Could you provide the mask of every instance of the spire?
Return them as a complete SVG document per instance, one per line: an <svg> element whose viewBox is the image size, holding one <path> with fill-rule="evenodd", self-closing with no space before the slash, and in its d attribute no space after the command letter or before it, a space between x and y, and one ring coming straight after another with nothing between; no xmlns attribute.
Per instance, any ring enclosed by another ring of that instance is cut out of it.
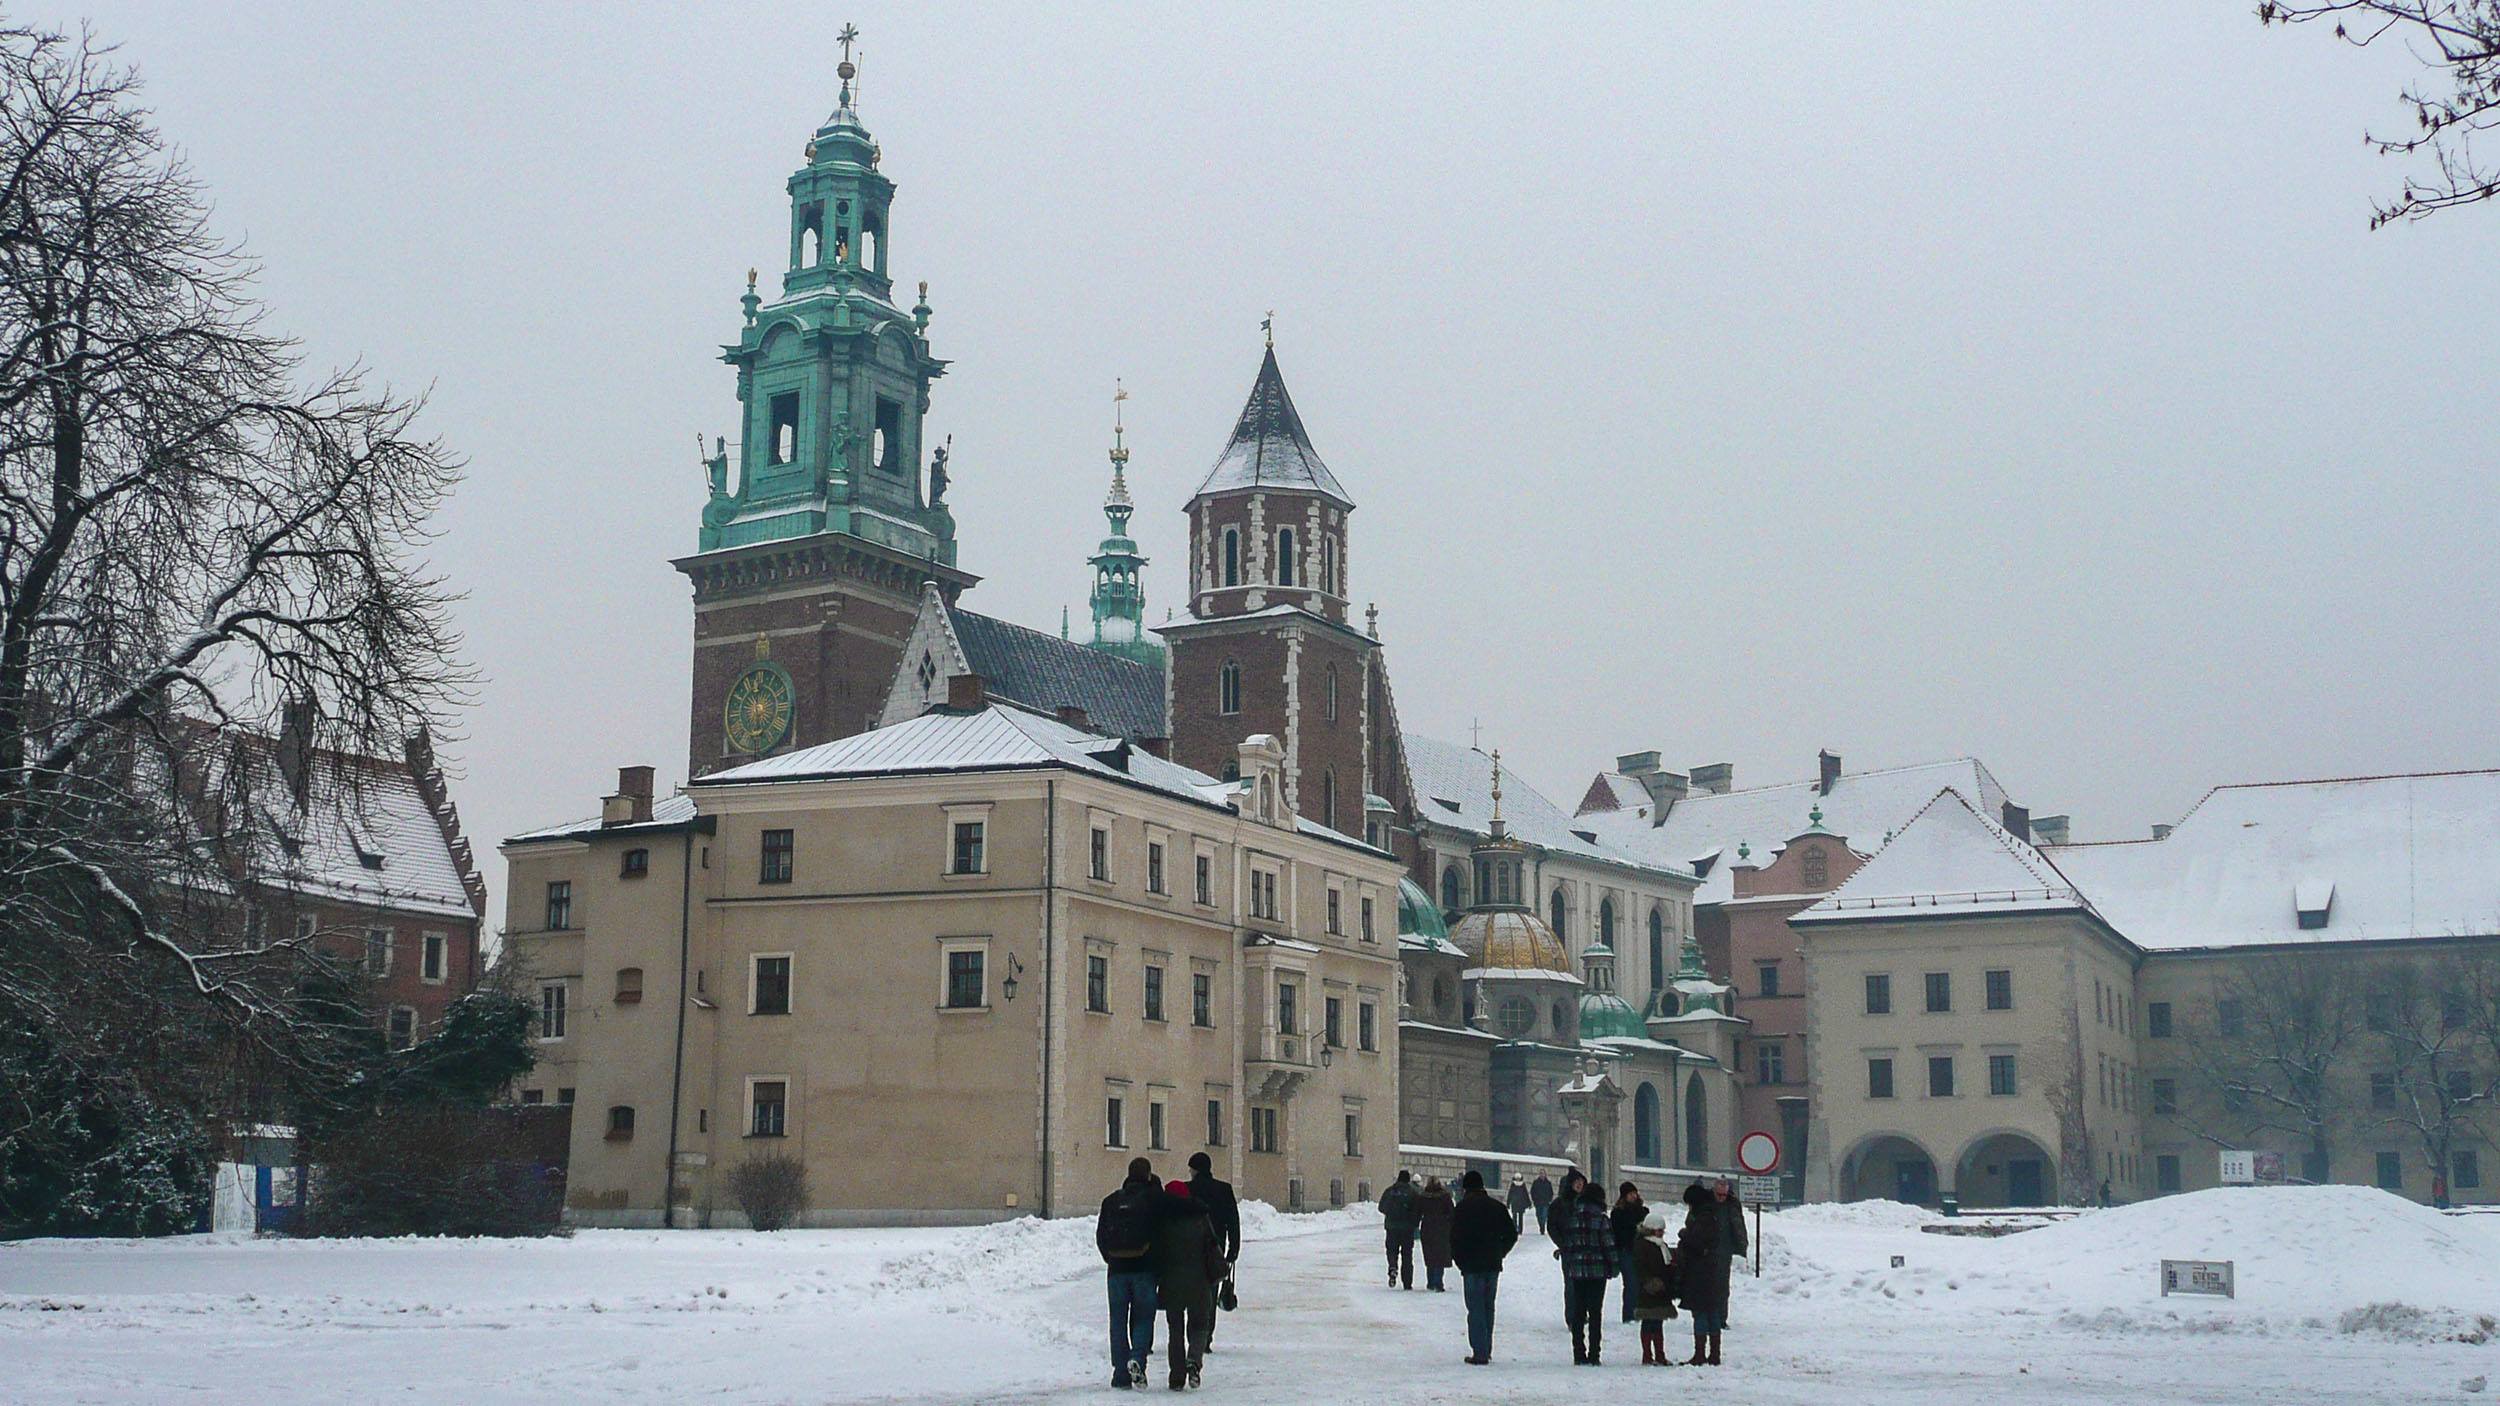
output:
<svg viewBox="0 0 2500 1406"><path fill-rule="evenodd" d="M1220 459L1196 491L1200 495L1255 489L1296 489L1318 493L1349 509L1353 506L1341 485L1317 453L1284 384L1273 347L1271 318L1263 324L1268 341L1254 385Z"/></svg>
<svg viewBox="0 0 2500 1406"><path fill-rule="evenodd" d="M852 84L857 75L857 68L852 58L852 47L859 37L859 32L854 24L846 22L837 37L842 48L843 56L836 69L840 84L836 117L852 114L854 97Z"/></svg>
<svg viewBox="0 0 2500 1406"><path fill-rule="evenodd" d="M1114 444L1108 455L1114 471L1112 485L1106 499L1105 510L1115 536L1126 536L1127 523L1134 506L1123 475L1131 453L1124 447L1124 421L1123 404L1129 397L1121 381L1115 378L1115 393L1113 399L1115 413Z"/></svg>
<svg viewBox="0 0 2500 1406"><path fill-rule="evenodd" d="M1502 790L1501 786L1502 774L1500 751L1497 747L1491 754L1491 812L1490 821L1493 835L1498 838L1503 834L1504 824L1501 809Z"/></svg>
<svg viewBox="0 0 2500 1406"><path fill-rule="evenodd" d="M1161 644L1147 635L1143 622L1145 606L1141 569L1148 563L1127 533L1134 503L1124 477L1130 453L1125 444L1124 403L1130 397L1122 382L1115 381L1113 443L1108 455L1113 470L1112 481L1103 505L1109 532L1090 561L1095 573L1090 598L1093 621L1092 647L1160 669L1165 655Z"/></svg>

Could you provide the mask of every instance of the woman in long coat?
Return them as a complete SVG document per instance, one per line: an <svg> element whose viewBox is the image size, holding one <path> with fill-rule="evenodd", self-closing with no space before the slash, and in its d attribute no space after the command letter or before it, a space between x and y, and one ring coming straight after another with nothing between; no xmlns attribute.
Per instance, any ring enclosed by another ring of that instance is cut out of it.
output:
<svg viewBox="0 0 2500 1406"><path fill-rule="evenodd" d="M1697 1180L1682 1195L1688 1214L1677 1243L1684 1305L1692 1315L1695 1350L1687 1365L1720 1365L1721 1336L1726 1323L1733 1263L1750 1249L1740 1204L1731 1185L1721 1178L1715 1188Z"/></svg>
<svg viewBox="0 0 2500 1406"><path fill-rule="evenodd" d="M1435 1177L1428 1177L1415 1203L1419 1221L1421 1246L1426 1265L1428 1289L1434 1292L1445 1291L1444 1273L1452 1259L1450 1234L1455 1202L1445 1186Z"/></svg>

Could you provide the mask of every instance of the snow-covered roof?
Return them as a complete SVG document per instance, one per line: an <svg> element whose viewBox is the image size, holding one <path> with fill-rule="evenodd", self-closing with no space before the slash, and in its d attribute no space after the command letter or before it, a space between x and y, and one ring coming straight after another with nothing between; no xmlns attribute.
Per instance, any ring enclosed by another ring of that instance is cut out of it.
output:
<svg viewBox="0 0 2500 1406"><path fill-rule="evenodd" d="M266 737L203 734L234 741L227 761L229 794L246 797L249 812L275 832L280 848L267 881L303 894L443 917L476 918L482 910L483 890L467 877L466 845L448 836L415 773L416 762L366 756L324 748L311 749L304 805L299 808L278 757L279 743Z"/></svg>
<svg viewBox="0 0 2500 1406"><path fill-rule="evenodd" d="M2055 846L2043 851L2113 926L2139 946L2152 950L2500 934L2500 770L2217 786L2161 840ZM2322 928L2299 927L2303 892L2326 918Z"/></svg>
<svg viewBox="0 0 2500 1406"><path fill-rule="evenodd" d="M1090 722L1115 735L1141 738L1170 736L1165 719L1165 682L1162 670L1098 649L976 612L949 607L950 620L968 668L982 677L989 693L1053 715L1063 706L1083 707Z"/></svg>
<svg viewBox="0 0 2500 1406"><path fill-rule="evenodd" d="M1251 393L1224 451L1197 491L1199 495L1266 488L1317 492L1350 509L1350 498L1316 452L1283 383L1272 346L1266 352Z"/></svg>
<svg viewBox="0 0 2500 1406"><path fill-rule="evenodd" d="M2089 906L2073 884L2033 847L1981 813L1958 791L1949 787L1938 792L1894 838L1830 894L1791 922L1846 921L1938 911L1959 915L2088 910Z"/></svg>
<svg viewBox="0 0 2500 1406"><path fill-rule="evenodd" d="M520 833L504 840L506 845L586 837L593 835L615 835L682 825L696 815L695 801L683 794L655 799L650 821L607 824L597 815Z"/></svg>
<svg viewBox="0 0 2500 1406"><path fill-rule="evenodd" d="M1858 852L1871 853L1947 786L1956 789L1987 815L2002 815L2007 794L1981 762L1964 759L1840 775L1827 794L1814 779L1722 793L1695 792L1673 802L1663 824L1653 824L1653 808L1647 793L1628 777L1606 773L1630 785L1632 794L1622 810L1589 810L1570 823L1595 833L1603 844L1654 865L1688 867L1710 860L1694 900L1700 904L1723 903L1734 897L1730 873L1742 844L1760 861L1809 826L1811 812L1820 805L1824 829L1843 838Z"/></svg>
<svg viewBox="0 0 2500 1406"><path fill-rule="evenodd" d="M1545 981L1577 987L1584 985L1583 979L1568 972L1541 968L1519 967L1470 967L1461 972L1464 980Z"/></svg>
<svg viewBox="0 0 2500 1406"><path fill-rule="evenodd" d="M1402 738L1419 818L1429 823L1473 835L1488 835L1492 813L1492 760L1486 753L1407 732ZM1502 815L1509 835L1550 851L1639 868L1662 869L1677 877L1689 877L1689 871L1682 863L1652 861L1607 843L1504 765L1502 772Z"/></svg>

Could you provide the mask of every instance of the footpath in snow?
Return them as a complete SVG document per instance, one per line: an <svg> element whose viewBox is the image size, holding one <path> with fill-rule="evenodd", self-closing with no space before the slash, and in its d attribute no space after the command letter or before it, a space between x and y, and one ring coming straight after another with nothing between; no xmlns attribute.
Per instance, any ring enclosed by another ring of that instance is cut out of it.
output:
<svg viewBox="0 0 2500 1406"><path fill-rule="evenodd" d="M1247 1206L1241 1313L1222 1315L1202 1395L1261 1402L1497 1402L1705 1397L1736 1402L1925 1402L1985 1392L1996 1402L2480 1402L2500 1372L2500 1217L2448 1217L2365 1188L2208 1191L2097 1213L1998 1239L1926 1234L1931 1213L1883 1203L1814 1207L1767 1216L1763 1278L1739 1273L1724 1368L1641 1368L1635 1331L1609 1320L1605 1367L1571 1367L1556 1265L1531 1228L1505 1272L1493 1367L1465 1367L1461 1296L1384 1289L1377 1217L1363 1208L1302 1217ZM780 1232L594 1232L542 1241L284 1241L229 1237L0 1244L0 1402L265 1402L275 1393L319 1401L418 1403L1040 1401L1108 1400L1103 1299L1090 1221L1022 1221L975 1229ZM2235 1301L2159 1297L2161 1258L2233 1259L2242 1291Z"/></svg>

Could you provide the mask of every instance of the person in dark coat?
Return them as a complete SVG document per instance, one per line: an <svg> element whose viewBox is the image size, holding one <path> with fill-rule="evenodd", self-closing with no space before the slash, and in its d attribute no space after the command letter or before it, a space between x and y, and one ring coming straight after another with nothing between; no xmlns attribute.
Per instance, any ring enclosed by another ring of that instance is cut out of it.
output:
<svg viewBox="0 0 2500 1406"><path fill-rule="evenodd" d="M1417 1192L1410 1171L1401 1169L1392 1185L1383 1192L1378 1204L1383 1220L1389 1287L1412 1289L1414 1243L1419 1227L1419 1214L1416 1206Z"/></svg>
<svg viewBox="0 0 2500 1406"><path fill-rule="evenodd" d="M1688 1215L1677 1245L1684 1306L1692 1314L1695 1350L1687 1365L1720 1365L1721 1337L1726 1324L1733 1262L1748 1252L1749 1245L1739 1201L1730 1182L1721 1177L1713 1186L1697 1181L1683 1193Z"/></svg>
<svg viewBox="0 0 2500 1406"><path fill-rule="evenodd" d="M1550 1208L1545 1227L1548 1238L1560 1245L1559 1219L1580 1196L1583 1188L1588 1184L1585 1176L1576 1169L1566 1170L1559 1184L1554 1205Z"/></svg>
<svg viewBox="0 0 2500 1406"><path fill-rule="evenodd" d="M1233 1264L1238 1260L1241 1240L1241 1224L1237 1197L1232 1185L1214 1177L1210 1155L1202 1151L1192 1155L1189 1161L1192 1174L1188 1184L1190 1198L1206 1209L1220 1246L1226 1266L1217 1293L1231 1280ZM1208 1331L1210 1344L1214 1320L1210 1318Z"/></svg>
<svg viewBox="0 0 2500 1406"><path fill-rule="evenodd" d="M1554 1198L1554 1185L1542 1171L1530 1186L1530 1198L1539 1226L1540 1235L1548 1235L1550 1206Z"/></svg>
<svg viewBox="0 0 2500 1406"><path fill-rule="evenodd" d="M1156 1283L1153 1254L1155 1230L1166 1212L1166 1194L1154 1181L1150 1162L1142 1156L1132 1159L1123 1185L1103 1200L1097 1218L1097 1247L1106 1264L1109 1311L1109 1343L1113 1364L1113 1386L1123 1389L1143 1384L1144 1363L1152 1354L1155 1315Z"/></svg>
<svg viewBox="0 0 2500 1406"><path fill-rule="evenodd" d="M1632 1261L1639 1229L1650 1213L1635 1183L1626 1180L1620 1185L1618 1198L1609 1214L1623 1275L1628 1286L1632 1282L1637 1270ZM1628 1324L1635 1320L1633 1296L1626 1292L1621 1307L1621 1321Z"/></svg>
<svg viewBox="0 0 2500 1406"><path fill-rule="evenodd" d="M1524 1220L1532 1205L1532 1198L1523 1180L1514 1172L1510 1181L1507 1196L1507 1208L1512 1216L1515 1231L1524 1231ZM1540 1208L1540 1234L1543 1229L1543 1216Z"/></svg>
<svg viewBox="0 0 2500 1406"><path fill-rule="evenodd" d="M1637 1229L1631 1267L1623 1293L1641 1323L1643 1365L1672 1365L1663 1341L1663 1322L1675 1317L1676 1268L1665 1239L1666 1221L1657 1212L1650 1212Z"/></svg>
<svg viewBox="0 0 2500 1406"><path fill-rule="evenodd" d="M1522 1233L1517 1220L1485 1192L1481 1174L1470 1169L1462 1178L1462 1194L1451 1216L1450 1253L1462 1279L1471 1354L1464 1360L1471 1365L1487 1365L1490 1359L1498 1283L1503 1261Z"/></svg>
<svg viewBox="0 0 2500 1406"><path fill-rule="evenodd" d="M1170 1199L1169 1210L1155 1225L1151 1249L1158 1299L1165 1315L1169 1362L1168 1385L1173 1391L1198 1385L1216 1307L1215 1297L1224 1261L1209 1209L1192 1199L1187 1183L1175 1180L1163 1188Z"/></svg>
<svg viewBox="0 0 2500 1406"><path fill-rule="evenodd" d="M1586 1184L1580 1194L1568 1200L1558 1200L1552 1215L1553 1235L1564 1276L1566 1320L1572 1337L1575 1365L1599 1365L1602 1336L1602 1311L1607 1281L1617 1274L1621 1261L1613 1242L1613 1229L1602 1187Z"/></svg>
<svg viewBox="0 0 2500 1406"><path fill-rule="evenodd" d="M1445 1292L1444 1273L1450 1262L1450 1230L1456 1203L1437 1177L1428 1177L1416 1200L1420 1242L1427 1272L1427 1288L1433 1292Z"/></svg>

